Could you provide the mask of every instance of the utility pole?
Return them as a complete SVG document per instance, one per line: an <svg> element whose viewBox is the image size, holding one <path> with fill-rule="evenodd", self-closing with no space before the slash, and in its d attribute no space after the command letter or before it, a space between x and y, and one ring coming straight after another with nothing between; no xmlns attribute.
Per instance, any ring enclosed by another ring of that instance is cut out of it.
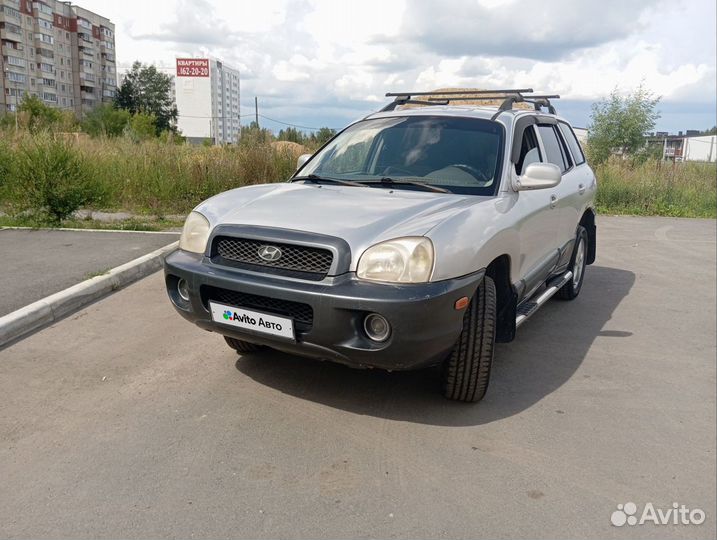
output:
<svg viewBox="0 0 717 540"><path fill-rule="evenodd" d="M259 128L259 124L258 105L258 98L259 97L255 96L255 120L257 128Z"/></svg>

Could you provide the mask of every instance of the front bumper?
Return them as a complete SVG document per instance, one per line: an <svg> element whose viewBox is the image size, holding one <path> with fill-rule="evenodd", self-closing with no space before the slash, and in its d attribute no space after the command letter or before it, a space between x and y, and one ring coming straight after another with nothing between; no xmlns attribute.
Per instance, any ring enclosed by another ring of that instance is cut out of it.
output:
<svg viewBox="0 0 717 540"><path fill-rule="evenodd" d="M164 259L165 277L168 294L176 310L185 318L202 328L242 340L271 347L297 355L329 360L356 367L375 367L390 370L402 370L424 367L440 362L452 348L461 330L464 309L456 310L454 304L462 296L472 297L484 275L483 270L461 278L426 284L382 284L358 280L352 272L315 282L276 276L216 265L204 256L177 250ZM297 332L295 341L243 329L212 321L206 291L216 288L285 301L307 304L313 309L313 323L309 329ZM368 339L363 328L363 320L368 313L377 313L384 316L392 326L391 335L386 342L378 343ZM189 285L189 302L182 301L176 290L178 279L184 279Z"/></svg>

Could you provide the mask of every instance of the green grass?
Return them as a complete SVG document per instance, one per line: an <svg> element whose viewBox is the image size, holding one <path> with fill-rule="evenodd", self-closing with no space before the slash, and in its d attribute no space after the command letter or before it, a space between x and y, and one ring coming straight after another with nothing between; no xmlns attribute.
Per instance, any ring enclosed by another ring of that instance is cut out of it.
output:
<svg viewBox="0 0 717 540"><path fill-rule="evenodd" d="M142 216L128 219L109 222L89 219L72 219L64 220L61 225L62 228L83 229L114 230L137 231L168 231L172 230L179 231L183 225L183 220L171 219L157 219L150 216L140 217ZM47 223L39 221L30 217L16 216L0 216L0 227L20 227L43 228L48 227Z"/></svg>
<svg viewBox="0 0 717 540"><path fill-rule="evenodd" d="M0 131L0 209L11 217L0 218L0 225L44 226L52 222L52 213L42 204L55 204L63 211L74 202L81 201L84 208L105 211L122 210L139 216L122 222L109 223L62 218L61 226L81 228L120 228L128 230L161 230L182 226L179 222L162 217L186 214L201 201L215 194L241 186L286 180L294 170L296 156L256 140L229 147L213 147L181 145L155 140L139 142L126 137L92 139L88 137L65 140L58 134ZM594 168L598 179L598 208L601 213L717 218L717 169L714 163L672 163L653 161L636 164L616 158ZM33 198L28 193L38 193Z"/></svg>
<svg viewBox="0 0 717 540"><path fill-rule="evenodd" d="M84 275L83 280L86 280L91 279L95 277L99 277L105 275L109 273L111 269L109 268L105 268L107 269L91 272L89 272Z"/></svg>
<svg viewBox="0 0 717 540"><path fill-rule="evenodd" d="M651 161L636 165L617 159L611 160L594 168L598 181L597 203L599 212L605 214L649 215L659 216L713 218L717 217L717 166L713 163L699 163L695 162L675 163Z"/></svg>
<svg viewBox="0 0 717 540"><path fill-rule="evenodd" d="M257 144L226 147L210 147L172 144L158 140L135 142L128 138L98 139L83 138L58 144L56 135L46 134L32 135L26 132L15 133L0 131L0 209L11 215L19 215L38 205L37 197L30 200L26 195L54 185L47 180L55 178L58 167L43 169L43 161L33 160L38 171L33 171L33 177L38 179L39 186L33 185L28 173L28 157L40 155L71 155L81 165L84 178L91 179L74 200L80 200L84 195L89 202L82 207L97 210L121 210L148 216L162 216L172 214L186 214L201 201L215 194L238 187L254 184L286 180L295 170L296 157L289 152L274 148L269 144ZM48 222L43 216L35 215L37 221Z"/></svg>

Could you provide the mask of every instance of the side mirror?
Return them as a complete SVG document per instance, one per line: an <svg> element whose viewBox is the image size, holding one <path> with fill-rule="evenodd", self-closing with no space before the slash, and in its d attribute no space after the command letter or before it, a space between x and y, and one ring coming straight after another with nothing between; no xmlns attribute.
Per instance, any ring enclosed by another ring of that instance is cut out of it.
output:
<svg viewBox="0 0 717 540"><path fill-rule="evenodd" d="M297 170L301 168L312 156L312 154L303 154L298 157L297 162Z"/></svg>
<svg viewBox="0 0 717 540"><path fill-rule="evenodd" d="M561 182L562 175L559 167L553 164L547 163L532 163L527 166L522 175L516 180L514 188L518 191L522 191L543 189L555 187Z"/></svg>

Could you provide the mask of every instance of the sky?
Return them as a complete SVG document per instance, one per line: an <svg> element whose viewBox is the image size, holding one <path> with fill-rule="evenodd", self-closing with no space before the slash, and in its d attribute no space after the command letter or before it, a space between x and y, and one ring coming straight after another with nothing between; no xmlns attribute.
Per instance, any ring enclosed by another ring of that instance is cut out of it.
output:
<svg viewBox="0 0 717 540"><path fill-rule="evenodd" d="M657 130L675 132L688 129L708 129L716 124L716 11L714 0L431 0L212 0L76 0L79 5L110 18L115 23L118 68L129 67L134 60L172 68L176 57L214 57L241 71L242 123L253 120L254 96L258 97L260 113L275 120L308 128L326 127L339 128L383 106L386 92L456 87L495 88L526 87L561 95L557 112L577 126L588 126L591 104L607 96L614 88L627 93L642 83L660 99ZM281 129L282 123L261 118L262 127Z"/></svg>

